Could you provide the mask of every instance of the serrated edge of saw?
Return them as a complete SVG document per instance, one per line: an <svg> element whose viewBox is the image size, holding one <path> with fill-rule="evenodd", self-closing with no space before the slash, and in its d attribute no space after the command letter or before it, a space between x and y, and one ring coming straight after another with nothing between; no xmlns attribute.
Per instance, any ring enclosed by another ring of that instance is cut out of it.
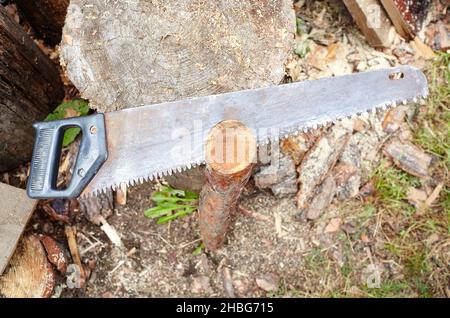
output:
<svg viewBox="0 0 450 318"><path fill-rule="evenodd" d="M306 133L347 120L353 120L357 118L368 118L371 114L376 113L378 114L387 110L392 109L400 105L406 105L411 102L416 103L427 98L429 93L427 87L423 95L419 95L409 100L397 100L380 105L376 105L364 111L349 115L343 115L333 120L326 120L318 122L314 122L306 126L297 126L281 129L278 136L267 137L262 140L258 140L257 146L264 146L270 143L275 143L290 137L299 135L301 133ZM116 191L123 184L130 187L160 179L164 177L170 176L176 173L187 171L200 165L205 164L205 160L198 160L200 161L188 163L187 165L177 166L147 174L118 183L119 184L113 183L111 185L101 188L92 190L88 192L83 192L81 195L82 198L87 198L105 193L109 190Z"/></svg>

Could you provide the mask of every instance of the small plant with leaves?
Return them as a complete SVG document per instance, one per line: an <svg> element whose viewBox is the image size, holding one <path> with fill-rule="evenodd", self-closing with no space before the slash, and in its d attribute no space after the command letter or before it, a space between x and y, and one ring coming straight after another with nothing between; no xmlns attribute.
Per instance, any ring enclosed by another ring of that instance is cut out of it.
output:
<svg viewBox="0 0 450 318"><path fill-rule="evenodd" d="M67 118L75 117L87 115L89 111L89 105L87 101L80 99L73 99L75 100L66 101L57 106L53 112L48 115L45 119L45 121L50 121L59 120ZM64 133L63 141L62 146L65 147L73 142L80 132L80 128L68 128Z"/></svg>
<svg viewBox="0 0 450 318"><path fill-rule="evenodd" d="M157 224L162 224L167 222L190 214L197 210L198 206L198 196L196 193L188 191L175 189L167 185L161 185L159 190L156 191L152 194L151 199L156 205L144 212L145 216L151 218L158 218Z"/></svg>

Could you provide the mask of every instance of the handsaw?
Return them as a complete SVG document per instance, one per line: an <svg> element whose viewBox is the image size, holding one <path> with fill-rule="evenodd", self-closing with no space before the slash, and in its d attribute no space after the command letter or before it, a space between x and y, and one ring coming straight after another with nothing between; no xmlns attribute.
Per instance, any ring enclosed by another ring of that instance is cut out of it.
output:
<svg viewBox="0 0 450 318"><path fill-rule="evenodd" d="M238 120L254 131L258 144L265 144L344 119L362 115L368 112L386 109L393 106L426 97L428 93L427 79L421 71L408 65L342 76L202 97L149 105L101 114L72 118L56 121L35 123L36 135L27 190L28 195L33 198L67 198L99 193L108 189L116 189L122 184L133 185L182 171L204 163L204 142L209 131L218 123L225 120ZM56 185L63 133L68 127L79 127L82 131L81 143L70 183L65 189L58 189Z"/></svg>

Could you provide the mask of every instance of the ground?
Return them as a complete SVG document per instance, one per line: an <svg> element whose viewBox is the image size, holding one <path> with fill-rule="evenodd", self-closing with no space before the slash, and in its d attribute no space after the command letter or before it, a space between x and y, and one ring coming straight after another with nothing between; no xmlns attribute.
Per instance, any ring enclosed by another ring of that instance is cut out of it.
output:
<svg viewBox="0 0 450 318"><path fill-rule="evenodd" d="M430 81L431 95L408 122L414 143L433 156L435 163L431 181L423 181L404 172L384 158L370 177L373 191L343 202L335 202L316 220L308 221L300 217L294 195L278 199L269 191L262 191L255 187L253 180L246 186L240 201L240 208L234 216L228 239L224 247L213 253L199 248L201 243L195 213L161 225L143 215L153 204L150 198L156 184L145 184L129 189L126 205L116 205L114 212L107 220L120 236L124 247L115 247L102 229L76 212L72 225L78 230L77 241L82 260L91 270L90 278L82 289L69 288L64 276L59 278L54 297L190 297L196 296L221 297L245 296L296 297L450 297L450 194L448 170L450 166L449 53L441 53L433 60L426 60L409 53L400 56L374 50L368 46L344 9L335 1L329 1L325 4L307 2L308 10L298 12L299 17L313 26L315 36L307 39L300 36L297 40L297 56L287 65L288 81L319 77L341 72L354 65L359 72L374 66L383 67L398 63L400 59L425 69ZM29 225L28 232L52 234L68 252L63 231L64 223L52 221L44 211L38 209ZM311 54L317 52L317 41L327 46L331 36L338 38L337 55L344 54L346 59L331 64L331 68L322 68ZM426 190L428 199L437 188L437 198L422 209L410 203L413 199L409 194L411 187ZM402 40L395 45L408 53L412 49Z"/></svg>

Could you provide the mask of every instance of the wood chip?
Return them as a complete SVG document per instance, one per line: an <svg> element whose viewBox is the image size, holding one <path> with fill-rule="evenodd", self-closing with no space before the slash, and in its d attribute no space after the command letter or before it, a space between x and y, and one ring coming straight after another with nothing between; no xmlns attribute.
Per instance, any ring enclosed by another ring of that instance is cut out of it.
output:
<svg viewBox="0 0 450 318"><path fill-rule="evenodd" d="M432 157L416 146L408 142L402 142L396 138L393 138L390 142L386 144L383 151L389 157L393 160L396 166L408 173L414 176L421 178L425 178L429 177L429 169L432 162Z"/></svg>
<svg viewBox="0 0 450 318"><path fill-rule="evenodd" d="M415 36L414 41L410 42L410 44L415 50L417 54L427 60L432 59L435 57L436 57L436 55L432 49L427 45L420 40L420 38L416 37Z"/></svg>
<svg viewBox="0 0 450 318"><path fill-rule="evenodd" d="M411 187L408 190L407 196L408 202L416 208L417 212L421 212L424 211L425 207L425 202L427 198L427 195L425 191Z"/></svg>
<svg viewBox="0 0 450 318"><path fill-rule="evenodd" d="M348 141L353 128L353 122L343 122L341 124L334 126L316 142L312 149L308 152L297 170L299 174L298 180L299 186L299 190L297 196L297 205L300 210L306 209L309 205L309 200L314 196L317 186L319 186L326 177L330 169L334 166L345 147Z"/></svg>
<svg viewBox="0 0 450 318"><path fill-rule="evenodd" d="M102 225L101 224L101 228L105 233L113 244L118 247L122 247L124 245L123 244L119 235L115 229L101 216L99 216L99 220Z"/></svg>
<svg viewBox="0 0 450 318"><path fill-rule="evenodd" d="M402 122L404 122L404 121L408 107L400 105L401 106L395 107L393 108L388 111L382 123L383 130L388 133L393 133L399 129Z"/></svg>
<svg viewBox="0 0 450 318"><path fill-rule="evenodd" d="M63 274L65 274L67 269L67 264L68 264L66 255L64 251L53 238L47 235L41 235L40 239L46 251L48 260L55 266L57 270Z"/></svg>
<svg viewBox="0 0 450 318"><path fill-rule="evenodd" d="M338 231L339 231L342 221L340 218L333 218L324 229L324 233L334 233Z"/></svg>
<svg viewBox="0 0 450 318"><path fill-rule="evenodd" d="M335 195L336 191L336 186L335 181L333 176L328 176L320 186L312 201L306 213L306 218L310 220L318 219L329 205L330 205Z"/></svg>
<svg viewBox="0 0 450 318"><path fill-rule="evenodd" d="M430 207L435 201L438 198L441 191L444 185L444 182L439 183L436 187L427 199L426 198L425 205L428 207Z"/></svg>

